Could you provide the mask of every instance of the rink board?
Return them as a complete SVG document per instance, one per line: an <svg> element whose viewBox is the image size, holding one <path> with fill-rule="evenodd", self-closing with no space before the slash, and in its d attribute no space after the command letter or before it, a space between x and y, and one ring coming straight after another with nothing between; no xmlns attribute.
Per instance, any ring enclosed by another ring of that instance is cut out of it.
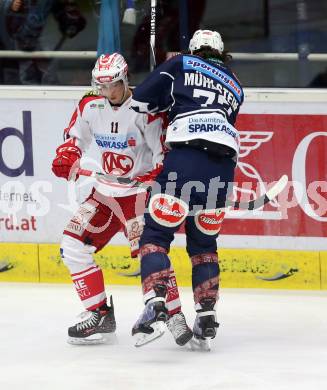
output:
<svg viewBox="0 0 327 390"><path fill-rule="evenodd" d="M327 290L327 253L326 251L324 252L320 252L320 256L321 272L321 289Z"/></svg>
<svg viewBox="0 0 327 390"><path fill-rule="evenodd" d="M37 244L23 243L18 244L16 243L0 243L0 281L21 282L35 282L39 281L39 261L38 246Z"/></svg>
<svg viewBox="0 0 327 390"><path fill-rule="evenodd" d="M282 289L309 289L314 290L327 289L327 252L311 251L246 249L219 249L219 256L221 275L221 286L228 288L259 288ZM31 282L60 283L70 283L70 276L59 255L59 246L55 244L24 244L2 243L0 247L0 281ZM106 284L133 285L140 285L139 266L139 260L129 258L129 246L108 246L94 257L103 270ZM191 265L184 248L173 247L170 254L176 273L179 286L191 286Z"/></svg>

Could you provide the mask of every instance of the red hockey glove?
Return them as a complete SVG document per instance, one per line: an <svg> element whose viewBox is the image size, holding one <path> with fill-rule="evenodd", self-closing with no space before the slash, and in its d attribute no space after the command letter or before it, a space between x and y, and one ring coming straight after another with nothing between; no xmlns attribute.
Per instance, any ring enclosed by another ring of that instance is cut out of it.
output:
<svg viewBox="0 0 327 390"><path fill-rule="evenodd" d="M81 150L75 145L75 139L71 138L65 143L59 146L56 150L57 155L53 161L52 166L52 170L57 177L62 177L68 180L72 179L77 180L79 176L75 174L79 166L79 159L81 158L82 154Z"/></svg>
<svg viewBox="0 0 327 390"><path fill-rule="evenodd" d="M156 168L151 171L150 171L143 175L138 176L133 178L133 180L144 183L153 182L157 176L161 171L163 167L162 165L157 165Z"/></svg>

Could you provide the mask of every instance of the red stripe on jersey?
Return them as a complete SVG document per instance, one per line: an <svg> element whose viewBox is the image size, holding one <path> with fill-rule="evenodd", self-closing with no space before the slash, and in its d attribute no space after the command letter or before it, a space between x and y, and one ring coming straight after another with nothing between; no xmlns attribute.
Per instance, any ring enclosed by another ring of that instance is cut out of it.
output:
<svg viewBox="0 0 327 390"><path fill-rule="evenodd" d="M71 128L75 123L77 118L77 110L76 108L72 116L69 124L67 128L64 129L64 139L70 138L69 137L69 132Z"/></svg>
<svg viewBox="0 0 327 390"><path fill-rule="evenodd" d="M94 100L103 99L103 96L86 96L81 99L78 105L79 107L80 113L82 114L85 107L87 103L88 103Z"/></svg>
<svg viewBox="0 0 327 390"><path fill-rule="evenodd" d="M158 114L153 114L155 115L149 114L147 114L147 124L149 124L156 120L160 119L160 115Z"/></svg>
<svg viewBox="0 0 327 390"><path fill-rule="evenodd" d="M82 114L85 107L88 102L95 100L104 98L101 96L84 96L80 101L78 105L81 114ZM69 135L70 130L74 125L76 122L78 113L76 108L72 116L69 124L67 128L64 129L64 139L65 139L69 138L70 134Z"/></svg>
<svg viewBox="0 0 327 390"><path fill-rule="evenodd" d="M149 114L147 114L147 120L148 118L147 124L149 124L154 121L160 118L162 119L162 127L163 129L167 128L168 124L169 124L168 119L168 118L167 114L163 112L164 113L153 114L155 115Z"/></svg>

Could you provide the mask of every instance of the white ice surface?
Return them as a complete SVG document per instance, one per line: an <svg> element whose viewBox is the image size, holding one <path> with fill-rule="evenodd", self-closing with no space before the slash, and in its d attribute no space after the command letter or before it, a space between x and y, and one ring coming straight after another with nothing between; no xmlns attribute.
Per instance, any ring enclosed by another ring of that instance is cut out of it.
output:
<svg viewBox="0 0 327 390"><path fill-rule="evenodd" d="M0 284L0 390L106 390L143 389L156 390L160 389L197 390L283 390L327 390L327 292L294 292L263 290L237 290L223 289L218 311L221 324L211 352L192 352L176 345L168 331L161 339L141 348L135 348L130 333L130 329L142 310L141 290L137 287L111 287L106 290L113 293L116 310L118 345L72 346L66 343L67 327L75 321L75 315L83 310L71 286L63 285ZM190 325L194 319L191 289L185 288L181 291L184 310Z"/></svg>

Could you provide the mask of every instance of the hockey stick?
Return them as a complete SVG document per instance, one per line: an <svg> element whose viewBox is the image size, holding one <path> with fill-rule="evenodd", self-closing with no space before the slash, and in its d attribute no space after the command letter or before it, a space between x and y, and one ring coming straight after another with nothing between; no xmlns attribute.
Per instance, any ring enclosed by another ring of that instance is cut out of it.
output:
<svg viewBox="0 0 327 390"><path fill-rule="evenodd" d="M283 191L286 186L288 182L288 175L283 175L266 193L262 195L258 198L254 200L247 202L234 201L226 200L225 207L231 207L235 209L248 210L255 210L260 208L275 198Z"/></svg>
<svg viewBox="0 0 327 390"><path fill-rule="evenodd" d="M286 186L288 182L288 175L283 175L266 193L262 195L257 199L246 202L226 200L225 207L230 207L235 209L246 210L255 210L260 208L275 198L283 191ZM143 186L147 188L150 186L143 182L139 182L132 180L128 178L123 178L99 172L83 169L79 168L77 172L79 175L91 177L98 179L102 179L110 183L129 184L133 184L133 186Z"/></svg>
<svg viewBox="0 0 327 390"><path fill-rule="evenodd" d="M127 184L133 184L133 186L140 186L145 183L141 182L138 182L129 178L118 177L113 175L107 174L100 172L93 171L85 169L80 168L77 170L77 174L82 176L93 177L91 178L101 179L106 182L110 183Z"/></svg>
<svg viewBox="0 0 327 390"><path fill-rule="evenodd" d="M150 24L150 71L153 71L155 66L156 66L155 45L156 25L156 11L157 1L155 0L151 0Z"/></svg>

